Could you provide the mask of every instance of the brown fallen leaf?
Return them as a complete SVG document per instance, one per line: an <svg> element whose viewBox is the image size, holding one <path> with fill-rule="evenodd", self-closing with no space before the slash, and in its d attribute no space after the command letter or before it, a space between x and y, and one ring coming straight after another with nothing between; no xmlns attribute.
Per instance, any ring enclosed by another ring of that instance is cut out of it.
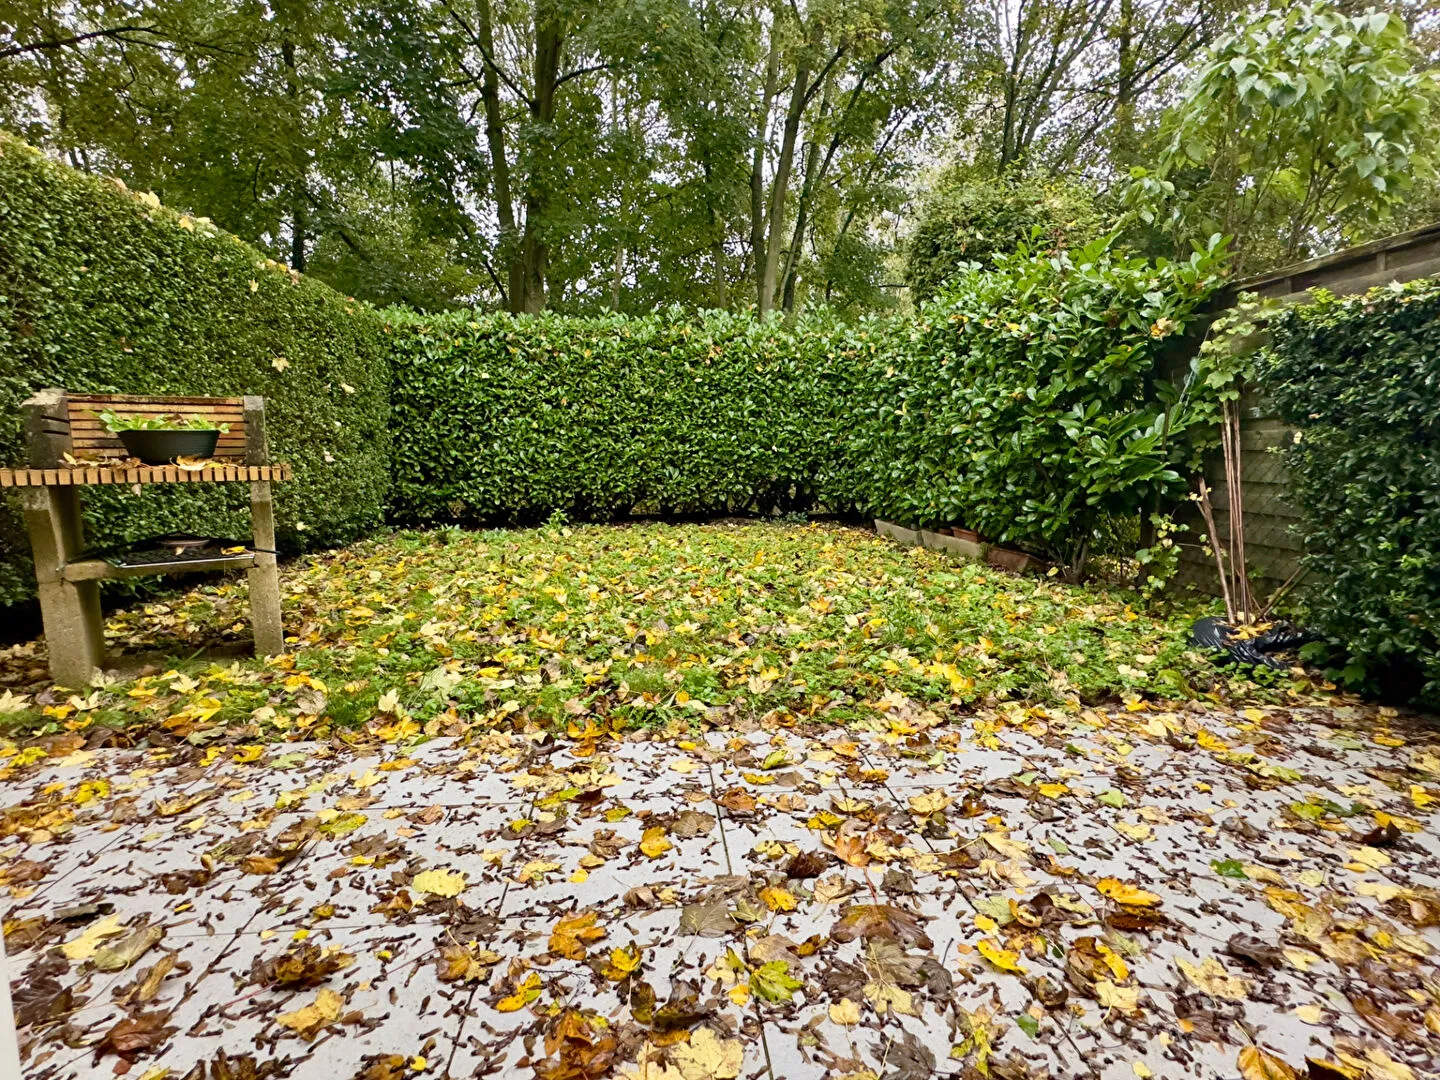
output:
<svg viewBox="0 0 1440 1080"><path fill-rule="evenodd" d="M546 1057L532 1062L537 1080L599 1080L610 1073L619 1060L619 1044L604 1020L578 1009L570 1008L560 1013L549 1026L544 1041Z"/></svg>
<svg viewBox="0 0 1440 1080"><path fill-rule="evenodd" d="M1058 1008L1068 1000L1069 990L1063 985L1058 983L1046 976L1039 976L1029 980L1026 984L1037 1001L1043 1006L1048 1009Z"/></svg>
<svg viewBox="0 0 1440 1080"><path fill-rule="evenodd" d="M88 998L76 995L73 986L63 986L53 972L37 973L31 971L24 980L16 982L12 990L14 1021L17 1028L21 1030L31 1026L49 1023L64 1018L84 1005Z"/></svg>
<svg viewBox="0 0 1440 1080"><path fill-rule="evenodd" d="M868 866L872 858L866 849L865 837L852 834L838 835L822 837L822 841L830 848L839 859L849 865L859 868Z"/></svg>
<svg viewBox="0 0 1440 1080"><path fill-rule="evenodd" d="M502 958L497 954L488 950L476 950L464 944L455 943L441 946L435 960L437 978L443 982L474 982L487 977L491 966L499 962Z"/></svg>
<svg viewBox="0 0 1440 1080"><path fill-rule="evenodd" d="M893 905L883 904L865 904L846 907L830 933L832 940L843 943L874 938L897 941L906 948L932 949L933 943L924 932L921 925L922 917Z"/></svg>
<svg viewBox="0 0 1440 1080"><path fill-rule="evenodd" d="M726 936L736 929L736 923L730 914L728 906L723 898L716 897L701 902L685 905L682 910L679 922L681 933L688 935L715 938Z"/></svg>
<svg viewBox="0 0 1440 1080"><path fill-rule="evenodd" d="M1226 953L1259 967L1280 967L1284 959L1283 951L1278 947L1252 935L1238 933L1231 936L1226 945Z"/></svg>
<svg viewBox="0 0 1440 1080"><path fill-rule="evenodd" d="M627 907L638 909L647 909L661 906L661 902L654 888L647 886L638 886L628 890L623 896L623 901Z"/></svg>
<svg viewBox="0 0 1440 1080"><path fill-rule="evenodd" d="M1374 848L1389 847L1393 846L1403 838L1403 834L1392 821L1382 826L1378 826L1362 836L1358 841L1360 845Z"/></svg>
<svg viewBox="0 0 1440 1080"><path fill-rule="evenodd" d="M736 815L743 816L753 814L757 804L754 796L744 789L737 787L732 787L721 794L717 801L722 806Z"/></svg>
<svg viewBox="0 0 1440 1080"><path fill-rule="evenodd" d="M291 1059L283 1057L259 1061L252 1055L241 1055L231 1056L222 1050L212 1059L198 1062L184 1075L183 1080L280 1080L290 1072L293 1066Z"/></svg>
<svg viewBox="0 0 1440 1080"><path fill-rule="evenodd" d="M1425 1031L1392 1007L1383 1007L1365 994L1353 991L1347 996L1356 1013L1373 1029L1393 1039L1424 1045L1430 1041Z"/></svg>
<svg viewBox="0 0 1440 1080"><path fill-rule="evenodd" d="M170 1014L166 1012L155 1012L126 1017L109 1029L95 1047L95 1061L107 1054L113 1054L127 1060L133 1060L140 1055L157 1050L176 1029L166 1024Z"/></svg>
<svg viewBox="0 0 1440 1080"><path fill-rule="evenodd" d="M714 815L700 811L687 809L680 813L670 828L671 834L681 839L691 839L708 834L716 826L716 819Z"/></svg>
<svg viewBox="0 0 1440 1080"><path fill-rule="evenodd" d="M323 949L318 945L307 943L293 948L278 956L257 962L251 973L252 982L272 988L283 989L302 989L316 986L327 980L330 976L352 964L355 958L352 954L335 949Z"/></svg>
<svg viewBox="0 0 1440 1080"><path fill-rule="evenodd" d="M811 850L800 852L790 857L783 867L786 877L795 880L818 878L831 864L831 857L824 852Z"/></svg>

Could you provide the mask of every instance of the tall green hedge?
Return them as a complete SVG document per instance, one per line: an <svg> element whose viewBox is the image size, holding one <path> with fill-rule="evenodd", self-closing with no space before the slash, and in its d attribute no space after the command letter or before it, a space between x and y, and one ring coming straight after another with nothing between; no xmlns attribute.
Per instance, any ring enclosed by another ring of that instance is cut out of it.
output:
<svg viewBox="0 0 1440 1080"><path fill-rule="evenodd" d="M746 315L714 312L692 317L660 314L637 318L393 313L394 514L404 522L485 521L520 522L541 520L557 510L575 518L604 519L633 513L705 514L809 507L828 480L842 411L823 332L790 334Z"/></svg>
<svg viewBox="0 0 1440 1080"><path fill-rule="evenodd" d="M1440 705L1440 408L1440 281L1429 280L1341 299L1321 294L1314 304L1287 309L1272 325L1272 342L1263 359L1262 382L1285 418L1298 427L1300 440L1286 450L1291 496L1303 514L1304 565L1311 569L1308 617L1327 634L1339 660L1336 673L1351 684Z"/></svg>
<svg viewBox="0 0 1440 1080"><path fill-rule="evenodd" d="M118 183L75 172L0 132L0 465L25 463L20 403L36 389L59 385L78 392L265 396L271 454L295 466L296 480L276 489L280 545L290 550L350 540L380 522L389 484L389 364L383 323L375 313L314 281L298 276L205 221L163 209L153 197L124 191ZM178 489L146 488L139 496L112 487L84 492L91 542L112 544L178 529L236 535L244 529L247 492L239 484ZM24 599L34 588L22 527L13 504L0 505L0 606Z"/></svg>
<svg viewBox="0 0 1440 1080"><path fill-rule="evenodd" d="M961 522L995 540L1027 543L1079 573L1102 518L1145 513L1184 491L1184 478L1214 438L1214 403L1203 386L1175 385L1161 377L1168 352L1180 345L1219 282L1220 244L1179 263L1127 257L1102 238L1070 252L996 254L991 269L964 266L934 302L922 306L916 318L897 323L884 347L859 354L864 369L850 377L856 391L848 403L847 486L867 512L907 524L932 525Z"/></svg>
<svg viewBox="0 0 1440 1080"><path fill-rule="evenodd" d="M395 514L408 522L537 520L554 511L596 520L634 512L689 513L829 507L925 526L963 521L997 540L1026 542L1077 566L1103 514L1139 514L1166 491L1182 488L1181 468L1195 458L1195 432L1210 414L1157 377L1161 355L1181 336L1217 283L1215 251L1175 265L1126 258L1101 241L1069 254L997 256L994 269L966 268L946 292L914 318L867 319L846 326L817 313L792 330L742 314L593 318L394 314Z"/></svg>

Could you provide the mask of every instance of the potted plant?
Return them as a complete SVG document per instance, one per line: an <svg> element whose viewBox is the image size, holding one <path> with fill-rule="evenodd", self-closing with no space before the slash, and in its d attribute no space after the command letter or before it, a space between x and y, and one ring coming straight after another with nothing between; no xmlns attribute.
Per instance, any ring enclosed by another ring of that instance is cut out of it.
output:
<svg viewBox="0 0 1440 1080"><path fill-rule="evenodd" d="M228 431L228 425L194 416L166 415L122 415L108 409L96 414L107 430L118 437L128 453L147 464L156 465L170 464L182 456L205 458L214 454L220 433Z"/></svg>

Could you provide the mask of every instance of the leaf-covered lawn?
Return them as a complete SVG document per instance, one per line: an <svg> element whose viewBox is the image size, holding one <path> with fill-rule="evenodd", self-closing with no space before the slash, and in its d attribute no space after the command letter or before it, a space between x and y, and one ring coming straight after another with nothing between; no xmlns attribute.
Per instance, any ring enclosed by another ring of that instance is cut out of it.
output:
<svg viewBox="0 0 1440 1080"><path fill-rule="evenodd" d="M23 644L4 653L0 675L11 690L0 702L13 733L31 734L97 726L156 727L200 741L222 728L247 728L255 740L322 737L347 730L389 741L495 724L621 728L757 721L876 722L906 701L983 725L996 709L1080 710L1095 703L1204 697L1216 703L1293 702L1320 692L1305 679L1271 679L1268 686L1224 674L1184 643L1184 630L1199 611L1184 605L1156 618L1132 593L1011 575L928 551L900 548L863 530L821 525L723 524L686 527L648 524L469 533L457 530L393 533L287 566L282 581L291 653L269 661L213 659L214 647L240 643L248 633L244 583L212 585L120 612L108 624L112 650L160 649L169 657L135 680L74 692L45 686L43 647Z"/></svg>

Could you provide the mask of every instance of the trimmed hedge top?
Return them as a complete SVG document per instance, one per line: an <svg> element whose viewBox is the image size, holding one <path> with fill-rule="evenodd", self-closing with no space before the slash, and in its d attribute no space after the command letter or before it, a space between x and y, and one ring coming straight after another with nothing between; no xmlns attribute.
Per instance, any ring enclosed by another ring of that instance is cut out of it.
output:
<svg viewBox="0 0 1440 1080"><path fill-rule="evenodd" d="M297 479L278 490L276 501L281 546L289 550L347 541L380 524L389 484L389 367L383 322L373 311L275 262L207 221L162 208L153 195L130 193L117 183L73 171L6 133L0 133L0 463L21 464L26 459L20 403L37 389L57 385L76 392L265 396L271 455L294 466ZM235 535L245 529L248 490L239 484L146 490L139 496L110 487L84 493L91 544L112 544L176 530ZM11 505L0 506L0 605L17 602L34 593L23 528Z"/></svg>

